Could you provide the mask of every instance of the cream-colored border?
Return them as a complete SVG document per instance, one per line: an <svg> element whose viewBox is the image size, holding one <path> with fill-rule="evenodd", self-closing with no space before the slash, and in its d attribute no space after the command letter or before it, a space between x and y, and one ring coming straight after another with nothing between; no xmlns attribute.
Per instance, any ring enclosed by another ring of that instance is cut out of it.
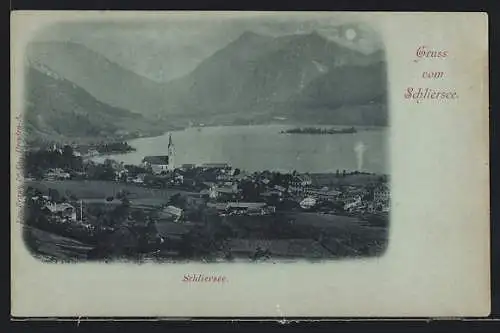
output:
<svg viewBox="0 0 500 333"><path fill-rule="evenodd" d="M12 120L22 111L22 58L24 44L43 26L57 21L90 20L192 20L194 25L199 20L223 19L227 17L267 15L292 20L306 17L361 21L379 31L385 44L389 69L391 132L392 211L389 249L383 257L367 260L349 260L319 264L301 263L276 265L270 264L190 264L163 265L103 264L42 264L27 252L21 239L16 200L12 200L12 316L170 316L177 317L210 316L358 316L392 317L486 316L490 309L489 243L489 213L487 15L483 13L230 13L85 12L14 12L11 17ZM403 93L407 86L455 89L459 95L459 100L444 102L427 101L418 104L404 100ZM182 275L190 272L224 274L230 282L218 285L182 284ZM450 51L450 57L446 61L413 62L415 49L421 44ZM11 126L11 197L17 198L16 165L16 121ZM448 76L441 81L426 82L418 77L423 70L444 70Z"/></svg>

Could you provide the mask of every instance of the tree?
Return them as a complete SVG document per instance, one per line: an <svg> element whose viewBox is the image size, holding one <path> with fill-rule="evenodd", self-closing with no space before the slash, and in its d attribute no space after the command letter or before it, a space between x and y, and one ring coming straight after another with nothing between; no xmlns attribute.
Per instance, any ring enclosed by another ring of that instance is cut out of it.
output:
<svg viewBox="0 0 500 333"><path fill-rule="evenodd" d="M60 196L59 192L55 189L49 188L48 193L48 195L51 200L55 202L58 202L60 200Z"/></svg>
<svg viewBox="0 0 500 333"><path fill-rule="evenodd" d="M187 202L186 198L179 193L176 193L176 194L170 197L167 203L167 205L172 205L180 208L185 209Z"/></svg>
<svg viewBox="0 0 500 333"><path fill-rule="evenodd" d="M127 196L123 196L125 197L122 197L121 202L122 200L122 206L127 207L127 208L130 207L130 201Z"/></svg>
<svg viewBox="0 0 500 333"><path fill-rule="evenodd" d="M67 145L66 144L63 148L62 153L63 157L69 159L73 157L73 148L71 146Z"/></svg>
<svg viewBox="0 0 500 333"><path fill-rule="evenodd" d="M257 201L260 197L260 190L258 185L252 181L245 181L241 183L240 182L240 186L242 191L242 195L244 200L253 201Z"/></svg>

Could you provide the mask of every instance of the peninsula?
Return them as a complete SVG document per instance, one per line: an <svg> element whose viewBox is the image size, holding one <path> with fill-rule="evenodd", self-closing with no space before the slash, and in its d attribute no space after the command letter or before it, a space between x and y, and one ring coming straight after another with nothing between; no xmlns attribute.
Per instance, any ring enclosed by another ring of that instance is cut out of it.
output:
<svg viewBox="0 0 500 333"><path fill-rule="evenodd" d="M344 134L355 133L357 132L355 128L354 127L339 129L332 128L328 129L322 128L306 127L308 128L294 128L286 130L281 131L280 133L283 134Z"/></svg>

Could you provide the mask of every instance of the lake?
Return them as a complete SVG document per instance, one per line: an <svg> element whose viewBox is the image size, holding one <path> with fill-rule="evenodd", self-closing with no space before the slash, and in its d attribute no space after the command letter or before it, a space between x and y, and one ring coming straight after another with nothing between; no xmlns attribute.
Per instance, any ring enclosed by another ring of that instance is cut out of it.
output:
<svg viewBox="0 0 500 333"><path fill-rule="evenodd" d="M335 172L337 170L356 170L377 173L389 174L388 165L388 128L358 128L358 133L324 135L302 134L280 134L280 131L296 127L280 125L253 125L251 126L231 126L192 128L171 132L173 142L175 149L174 165L179 166L186 163L198 164L227 162L236 168L240 168L251 172L264 170L308 172L313 173ZM136 139L128 143L137 150L129 153L94 157L94 161L102 162L106 158L122 161L126 164L140 164L145 155L167 155L167 149L169 138L169 133L162 136ZM313 127L337 128L340 126L306 126Z"/></svg>

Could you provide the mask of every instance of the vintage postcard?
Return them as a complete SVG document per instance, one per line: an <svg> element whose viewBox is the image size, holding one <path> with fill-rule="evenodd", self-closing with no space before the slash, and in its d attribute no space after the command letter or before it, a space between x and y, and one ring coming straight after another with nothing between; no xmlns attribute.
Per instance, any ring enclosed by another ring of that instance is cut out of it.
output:
<svg viewBox="0 0 500 333"><path fill-rule="evenodd" d="M18 317L105 317L109 316L174 317L398 317L487 316L490 310L489 219L488 19L485 13L269 12L18 12L11 14L11 77L12 315Z"/></svg>

